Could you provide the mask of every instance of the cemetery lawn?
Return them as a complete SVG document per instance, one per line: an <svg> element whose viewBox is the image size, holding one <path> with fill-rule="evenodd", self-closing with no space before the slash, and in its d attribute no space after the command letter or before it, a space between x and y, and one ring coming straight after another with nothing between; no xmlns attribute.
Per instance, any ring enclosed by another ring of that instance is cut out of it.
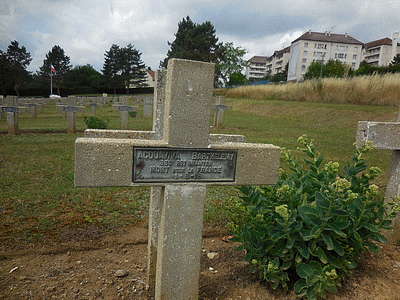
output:
<svg viewBox="0 0 400 300"><path fill-rule="evenodd" d="M67 121L55 108L54 102L50 102L33 121L29 114L20 114L20 136L7 136L7 119L0 119L0 299L43 299L47 298L68 299L133 299L147 299L147 292L143 290L143 283L146 279L146 250L149 188L74 188L74 142L77 137L82 137L84 128L83 115L90 116L90 107L85 114L78 114L76 121L77 134L67 135ZM342 166L353 153L357 121L383 121L392 122L397 119L398 107L391 107L238 99L227 99L226 104L232 106L232 111L224 111L223 127L212 129L212 133L245 134L247 142L268 143L296 151L298 137L304 134L315 140L316 147L323 153L325 161L338 161ZM237 245L223 241L230 232L225 228L233 202L238 193L234 187L209 187L205 206L203 247L199 299L296 299L293 292L273 291L268 284L260 282L256 274L251 274L244 261L244 253L234 251ZM366 254L353 276L345 282L337 295L327 299L400 299L400 246L383 245L381 254ZM373 150L367 155L368 165L380 167L384 171L376 183L384 193L391 156L391 151ZM98 111L98 116L109 119L109 129L119 129L121 125L120 112L113 111L110 104ZM130 129L151 130L152 118L144 118L140 110L135 118L129 117ZM125 269L130 273L125 277L115 277L115 270ZM206 256L210 251L219 253L219 259L211 260Z"/></svg>

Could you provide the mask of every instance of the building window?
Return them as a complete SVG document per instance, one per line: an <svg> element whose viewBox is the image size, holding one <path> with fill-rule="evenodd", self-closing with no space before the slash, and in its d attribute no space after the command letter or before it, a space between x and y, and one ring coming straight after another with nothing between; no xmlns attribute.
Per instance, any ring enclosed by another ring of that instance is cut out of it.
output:
<svg viewBox="0 0 400 300"><path fill-rule="evenodd" d="M358 47L354 47L354 52L358 52Z"/></svg>
<svg viewBox="0 0 400 300"><path fill-rule="evenodd" d="M302 71L305 71L306 70L306 66L304 65L302 65Z"/></svg>
<svg viewBox="0 0 400 300"><path fill-rule="evenodd" d="M347 55L342 53L335 53L335 58L342 58L342 59L347 57Z"/></svg>
<svg viewBox="0 0 400 300"><path fill-rule="evenodd" d="M304 51L303 54L305 56L307 56L307 51Z"/></svg>
<svg viewBox="0 0 400 300"><path fill-rule="evenodd" d="M351 65L352 69L355 69L356 63L352 63L352 67Z"/></svg>
<svg viewBox="0 0 400 300"><path fill-rule="evenodd" d="M357 55L353 55L353 59L356 60L357 59Z"/></svg>
<svg viewBox="0 0 400 300"><path fill-rule="evenodd" d="M308 48L308 43L305 43L304 46L306 48Z"/></svg>
<svg viewBox="0 0 400 300"><path fill-rule="evenodd" d="M306 63L307 59L305 58L303 58L302 62L305 63Z"/></svg>

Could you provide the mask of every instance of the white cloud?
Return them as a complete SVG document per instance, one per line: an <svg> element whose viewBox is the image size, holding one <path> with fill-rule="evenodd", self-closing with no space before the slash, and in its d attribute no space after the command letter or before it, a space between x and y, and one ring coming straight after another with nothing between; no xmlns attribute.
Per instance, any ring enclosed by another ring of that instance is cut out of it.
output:
<svg viewBox="0 0 400 300"><path fill-rule="evenodd" d="M5 50L11 40L17 40L28 49L33 58L29 71L39 70L46 55L54 45L59 45L71 59L71 64L92 64L96 69L100 70L104 61L104 54L114 42L122 47L130 43L142 53L142 60L154 69L158 67L159 62L164 59L169 48L166 41L173 41L179 22L188 15L198 24L209 20L215 27L221 42L233 42L236 47L240 46L248 51L246 58L256 55L271 55L275 51L287 46L302 33L310 29L314 31L332 31L336 33L347 33L363 42L367 42L385 37L400 29L400 2L396 0L379 1L375 0L281 0L277 6L276 1L255 0L243 1L220 0L174 0L168 1L142 0L0 0L0 49Z"/></svg>

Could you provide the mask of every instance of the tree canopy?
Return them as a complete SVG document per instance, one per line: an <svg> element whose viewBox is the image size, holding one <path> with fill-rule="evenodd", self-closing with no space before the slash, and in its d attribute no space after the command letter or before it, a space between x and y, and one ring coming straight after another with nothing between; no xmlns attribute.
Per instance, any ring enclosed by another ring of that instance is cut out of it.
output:
<svg viewBox="0 0 400 300"><path fill-rule="evenodd" d="M307 71L305 75L305 79L309 79L323 77L343 77L346 73L347 72L348 74L349 69L346 65L338 60L335 60L329 59L326 64L322 65L321 61L316 61L311 63L307 70Z"/></svg>
<svg viewBox="0 0 400 300"><path fill-rule="evenodd" d="M55 71L53 78L53 84L58 90L58 94L60 94L60 88L64 81L65 76L72 68L70 61L70 57L67 56L64 51L60 46L56 45L47 53L45 59L43 60L43 64L37 74L42 78L42 82L48 84L52 70L52 67L54 67Z"/></svg>
<svg viewBox="0 0 400 300"><path fill-rule="evenodd" d="M0 51L0 86L3 92L8 88L13 88L18 96L20 87L25 83L29 76L29 74L26 69L29 65L32 59L30 54L24 46L20 47L18 41L12 41L8 47L6 52Z"/></svg>
<svg viewBox="0 0 400 300"><path fill-rule="evenodd" d="M168 61L172 58L178 58L215 63L215 85L220 86L222 82L225 86L229 81L231 75L236 74L234 81L236 81L238 72L241 72L247 63L243 58L247 51L239 47L234 47L233 43L229 42L224 44L217 40L215 27L208 21L201 24L194 23L188 16L178 23L178 29L175 35L175 40L167 43L170 47L167 53L167 57L160 63L160 67L167 68Z"/></svg>
<svg viewBox="0 0 400 300"><path fill-rule="evenodd" d="M145 78L146 74L145 65L141 59L141 53L130 44L122 48L115 44L113 44L108 52L106 50L105 59L102 71L108 85L114 88L114 92L118 88L126 87L128 94L129 92L129 85L133 85L137 87L145 87Z"/></svg>
<svg viewBox="0 0 400 300"><path fill-rule="evenodd" d="M248 62L243 59L244 55L248 52L240 47L234 47L232 42L227 42L221 46L222 54L219 58L216 65L216 73L220 74L220 79L226 86L229 81L229 85L236 84L236 82L241 76L237 73L241 73L244 67L248 66Z"/></svg>
<svg viewBox="0 0 400 300"><path fill-rule="evenodd" d="M178 58L217 63L222 54L221 48L222 44L218 42L218 38L216 36L216 31L213 25L208 21L201 24L194 23L188 15L185 19L178 23L178 30L175 35L175 39L172 43L168 42L170 49L167 54L167 56L164 60L160 62L160 67L166 68L170 58Z"/></svg>

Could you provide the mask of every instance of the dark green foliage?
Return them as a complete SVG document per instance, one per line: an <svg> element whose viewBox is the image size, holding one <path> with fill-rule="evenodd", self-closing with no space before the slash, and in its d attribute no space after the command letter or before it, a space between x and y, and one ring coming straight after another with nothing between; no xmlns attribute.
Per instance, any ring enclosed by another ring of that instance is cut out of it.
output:
<svg viewBox="0 0 400 300"><path fill-rule="evenodd" d="M259 272L262 278L272 283L274 288L281 286L286 289L289 281L295 282L294 289L297 295L313 299L326 296L329 291L335 293L343 278L351 273L351 269L356 266L362 252L367 251L379 252L378 243L385 243L387 239L380 233L380 229L390 229L391 221L398 209L398 203L391 203L391 212L387 214L386 207L378 192L378 187L370 182L381 172L376 168L370 168L368 173L366 163L362 156L372 146L367 143L363 149L358 149L350 161L339 172L339 164L330 162L324 165L322 155L316 151L312 139L309 143L304 135L299 140L303 147L301 151L305 154L304 166L288 151L283 151L283 159L288 163L289 173L281 171L277 186L250 187L246 186L240 188L242 194L242 208L233 218L230 226L234 234L234 240L241 243L240 249L246 249L246 259L250 263L252 272Z"/></svg>
<svg viewBox="0 0 400 300"><path fill-rule="evenodd" d="M95 89L97 88L101 88L104 82L102 74L97 71L89 64L82 66L76 66L66 75L65 84L66 87L74 89L75 88L90 87Z"/></svg>
<svg viewBox="0 0 400 300"><path fill-rule="evenodd" d="M29 79L29 74L26 70L30 63L32 59L30 54L24 46L20 47L18 41L12 41L8 47L6 52L0 51L0 88L3 94L5 94L6 89L11 89L15 90L17 96L19 96L19 90Z"/></svg>
<svg viewBox="0 0 400 300"><path fill-rule="evenodd" d="M395 55L392 60L390 64L392 66L396 65L400 65L400 53L399 53Z"/></svg>
<svg viewBox="0 0 400 300"><path fill-rule="evenodd" d="M92 116L86 117L88 116L84 116L84 121L88 129L107 129L108 125L108 121L98 117Z"/></svg>
<svg viewBox="0 0 400 300"><path fill-rule="evenodd" d="M344 76L346 74L346 70L348 73L348 68L346 68L346 65L338 60L333 60L331 59L322 65L322 73L321 70L321 66L322 62L318 61L312 62L308 68L306 73L304 77L306 79L318 78L323 77L335 77L339 78Z"/></svg>
<svg viewBox="0 0 400 300"><path fill-rule="evenodd" d="M43 60L43 64L37 74L41 77L41 84L47 87L50 83L51 67L52 65L56 71L52 73L53 87L57 88L57 94L60 95L60 89L64 84L65 75L72 69L72 65L70 63L70 58L65 54L64 49L57 45L55 45L50 52L46 54L46 58Z"/></svg>
<svg viewBox="0 0 400 300"><path fill-rule="evenodd" d="M178 58L208 62L216 62L218 58L222 54L220 50L222 44L217 42L218 40L214 26L208 21L201 24L193 23L189 16L178 23L178 30L175 35L175 39L172 43L168 42L170 48L164 61L160 62L160 67L167 68L169 59L174 58Z"/></svg>
<svg viewBox="0 0 400 300"><path fill-rule="evenodd" d="M354 73L355 76L362 75L382 74L391 73L399 73L400 71L400 62L399 64L400 59L400 55L396 55L393 59L389 66L382 67L369 65L366 61L361 62L360 65L359 69L357 69Z"/></svg>
<svg viewBox="0 0 400 300"><path fill-rule="evenodd" d="M105 52L105 59L102 71L108 86L114 88L114 94L117 88L126 88L127 93L129 93L129 89L126 83L128 82L138 88L145 87L145 77L146 73L145 66L141 59L141 53L130 44L125 47L121 48L117 45L113 44L110 49L111 50Z"/></svg>

